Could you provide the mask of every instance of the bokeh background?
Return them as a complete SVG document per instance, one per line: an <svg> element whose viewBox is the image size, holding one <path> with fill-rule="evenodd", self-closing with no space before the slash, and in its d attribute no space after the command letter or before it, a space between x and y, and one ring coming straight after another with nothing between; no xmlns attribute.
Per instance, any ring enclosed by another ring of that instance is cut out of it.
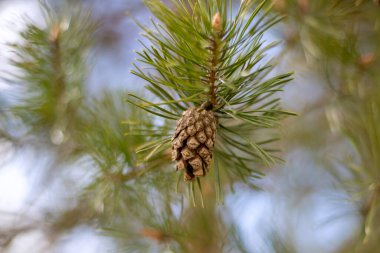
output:
<svg viewBox="0 0 380 253"><path fill-rule="evenodd" d="M185 249L194 252L227 252L288 253L378 252L376 239L380 234L374 225L379 218L376 185L379 180L380 124L378 91L380 74L378 60L380 40L380 6L377 1L273 0L273 14L284 14L287 18L267 33L265 40L282 42L269 54L278 65L276 71L294 71L294 80L286 86L282 95L283 107L298 114L283 121L280 128L282 157L286 162L265 170L266 177L253 181L257 188L248 187L242 182L233 182L233 190L226 184L224 190L224 204L215 204L214 193L205 193L206 208L188 206L186 197L174 192L172 165L166 165L166 172L152 172L137 180L128 178L128 169L134 161L134 144L141 140L122 135L126 130L121 121L138 116L149 119L124 101L126 94L131 91L143 94L144 81L131 74L137 51L142 50L140 30L133 19L148 24L151 15L140 0L114 0L48 1L56 10L69 15L79 8L92 13L90 19L96 26L85 62L86 70L81 78L82 113L66 120L73 123L69 141L61 141L61 136L45 125L41 127L29 123L10 109L22 104L23 89L12 78L22 70L11 64L16 55L8 43L23 43L20 33L29 21L46 28L39 1L29 0L1 0L0 6L0 252L13 253L53 253L148 252L181 252ZM372 100L369 111L364 104ZM77 37L86 36L84 31Z"/></svg>

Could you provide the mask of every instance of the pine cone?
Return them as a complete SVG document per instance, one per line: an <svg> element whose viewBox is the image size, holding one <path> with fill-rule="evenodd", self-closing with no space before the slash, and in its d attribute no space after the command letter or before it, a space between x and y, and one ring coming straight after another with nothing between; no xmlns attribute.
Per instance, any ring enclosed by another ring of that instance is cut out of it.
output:
<svg viewBox="0 0 380 253"><path fill-rule="evenodd" d="M212 157L216 134L216 119L212 110L206 110L204 104L200 107L193 107L183 112L182 117L178 120L175 133L172 139L172 159L177 161L176 170L185 170L184 177L186 181L194 179L196 177L204 176L209 170L211 165Z"/></svg>

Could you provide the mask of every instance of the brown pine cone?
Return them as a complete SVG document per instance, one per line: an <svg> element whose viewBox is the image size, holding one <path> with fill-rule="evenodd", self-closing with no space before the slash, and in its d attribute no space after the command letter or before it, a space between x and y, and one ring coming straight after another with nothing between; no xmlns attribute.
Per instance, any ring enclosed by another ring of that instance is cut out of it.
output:
<svg viewBox="0 0 380 253"><path fill-rule="evenodd" d="M200 107L193 107L183 112L182 117L178 120L175 133L172 139L172 159L177 161L176 170L185 170L184 179L188 181L198 177L206 175L210 168L212 159L212 154L214 146L216 134L216 120L213 111L205 109L205 104Z"/></svg>

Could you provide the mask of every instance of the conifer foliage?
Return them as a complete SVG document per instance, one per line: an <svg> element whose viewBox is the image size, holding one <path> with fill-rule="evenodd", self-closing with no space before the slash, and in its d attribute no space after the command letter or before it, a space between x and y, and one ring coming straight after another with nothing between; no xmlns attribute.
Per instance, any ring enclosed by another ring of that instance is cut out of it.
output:
<svg viewBox="0 0 380 253"><path fill-rule="evenodd" d="M242 1L236 13L232 1L216 0L203 1L191 0L170 1L170 4L155 0L144 2L154 16L150 25L139 24L150 43L142 42L144 49L138 53L141 64L136 64L133 73L147 82L146 90L152 92L154 98L150 100L131 94L128 101L150 113L177 124L177 129L172 140L173 159L177 161L177 169L185 172L184 179L193 182L194 175L204 176L209 169L214 170L220 186L220 168L226 176L246 181L262 175L257 166L270 165L279 160L268 145L275 140L270 134L261 134L263 129L275 128L281 118L292 113L281 110L279 99L276 95L291 78L291 73L272 75L273 66L266 54L277 43L265 43L263 38L266 31L282 19L269 13L270 5L265 1ZM216 128L204 131L200 126L192 131L184 131L183 127L191 128L197 124L199 115L190 113L202 109L201 104L209 104L204 113L209 113L211 122L215 116ZM170 148L170 133L162 133L162 139L156 138L137 152L151 151L147 155ZM206 141L214 141L207 138L214 135L214 130L216 134L215 145L207 145ZM197 133L205 138L193 138ZM204 151L204 159L200 153L199 148Z"/></svg>
<svg viewBox="0 0 380 253"><path fill-rule="evenodd" d="M59 1L39 0L44 18L41 25L28 18L22 21L25 27L19 34L19 40L9 45L11 73L0 73L0 102L0 171L30 169L28 184L31 195L25 201L25 207L14 213L5 213L1 205L0 252L14 252L18 246L34 237L33 250L40 252L58 252L70 236L75 241L83 229L109 237L116 252L303 252L311 249L321 252L377 252L379 248L380 222L380 74L379 1L303 0L164 0L109 1L125 4L126 9L142 8L144 2L153 17L150 21L137 21L145 37L140 40L142 47L132 72L146 85L144 95L130 94L120 90L100 90L94 95L86 89L95 87L91 76L104 77L89 68L112 49L121 53L108 36L119 17L112 10L106 22L104 9L91 13L91 7L103 5L102 1ZM288 162L284 167L271 171L271 178L263 183L265 208L253 215L250 208L257 209L256 191L241 185L255 186L256 179L264 175L263 169L281 160L278 156L276 128L280 122L286 127L281 143ZM283 62L296 69L299 86L288 90L303 98L291 102L301 117L282 118L293 114L281 109L282 88L293 78L291 73L280 74L274 62ZM278 43L266 41L268 33L283 37L285 44L279 56L270 50ZM344 233L335 233L333 246L324 244L322 240L331 229ZM287 14L287 19L279 25L282 30L268 30L282 19L278 14ZM181 193L186 186L190 202L185 201L186 196L172 191L176 187ZM222 202L224 190L228 194L226 206L213 204ZM311 237L304 236L304 228L313 229ZM111 87L119 82L107 78L106 84ZM131 35L123 27L119 37ZM1 181L14 185L11 177ZM255 229L255 236L247 232L246 228ZM44 189L54 198L45 198ZM234 185L239 187L239 194L234 194ZM45 251L39 250L37 244L42 244ZM314 94L318 82L322 87ZM127 19L122 9L119 16ZM126 88L137 85L131 81Z"/></svg>

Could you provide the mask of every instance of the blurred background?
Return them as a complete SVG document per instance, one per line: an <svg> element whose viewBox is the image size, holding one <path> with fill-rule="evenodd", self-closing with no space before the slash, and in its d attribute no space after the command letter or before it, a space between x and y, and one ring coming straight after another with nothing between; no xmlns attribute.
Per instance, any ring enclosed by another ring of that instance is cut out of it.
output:
<svg viewBox="0 0 380 253"><path fill-rule="evenodd" d="M217 204L211 183L204 186L205 207L191 207L184 196L175 192L176 177L169 157L163 156L154 166L159 169L138 176L133 168L139 167L134 153L136 146L145 142L143 137L124 135L129 127L122 122L140 119L152 125L155 120L125 102L126 94L131 91L144 95L144 81L131 74L137 51L142 50L140 30L133 19L148 25L151 15L140 0L114 0L48 1L49 12L39 0L1 0L0 8L0 253L27 253L173 252L223 252L288 253L379 252L380 192L380 75L379 67L380 23L380 2L373 0L273 0L273 14L285 15L285 19L267 33L265 41L281 41L280 45L270 52L277 65L276 72L294 71L294 80L282 91L283 107L299 115L284 119L279 129L281 154L286 163L265 170L266 177L254 180L255 188L238 181L223 184L223 204ZM67 31L59 44L55 44L61 30ZM50 52L41 41L49 41L53 46ZM62 90L51 90L47 84L52 82ZM59 20L59 29L47 21ZM42 48L35 51L30 41Z"/></svg>

